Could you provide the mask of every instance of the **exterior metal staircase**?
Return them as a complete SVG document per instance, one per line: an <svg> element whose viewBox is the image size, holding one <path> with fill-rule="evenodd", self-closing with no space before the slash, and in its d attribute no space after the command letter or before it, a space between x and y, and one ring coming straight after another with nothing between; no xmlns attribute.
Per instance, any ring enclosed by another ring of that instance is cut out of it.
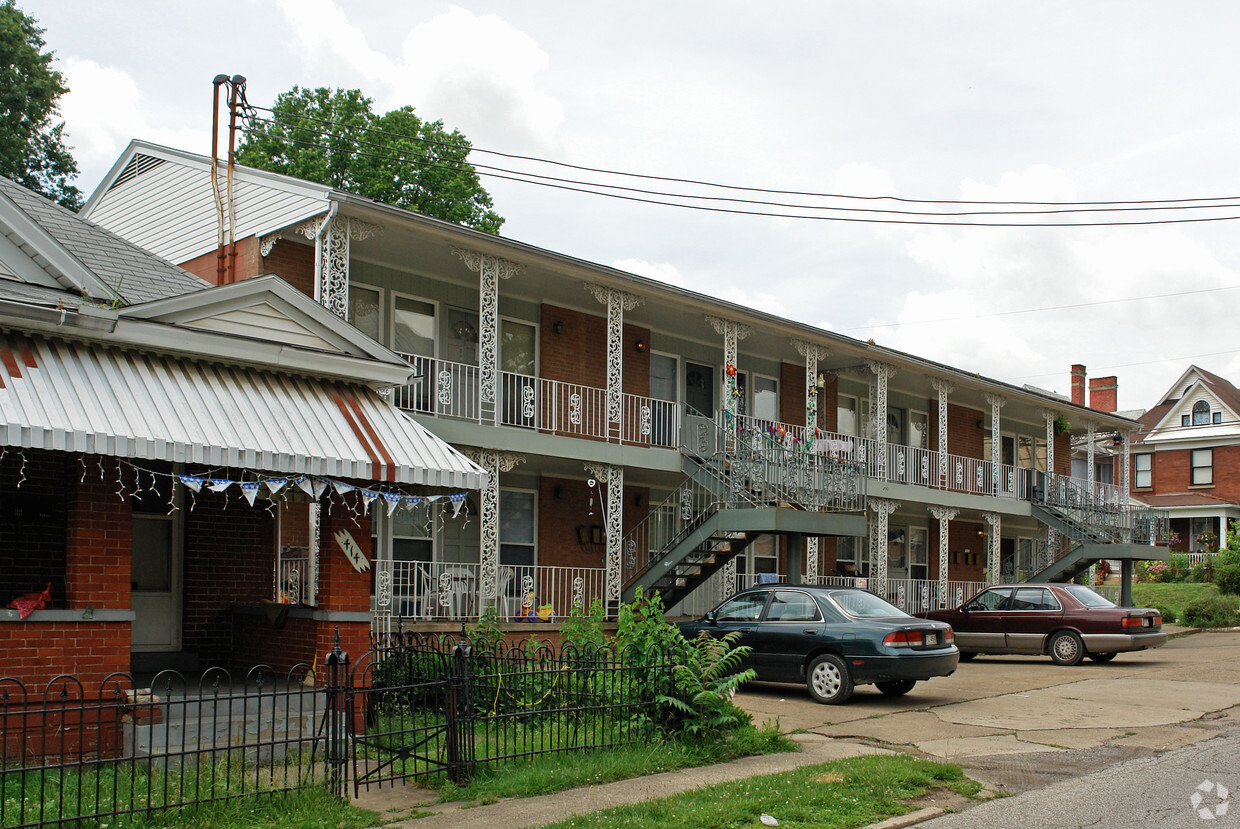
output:
<svg viewBox="0 0 1240 829"><path fill-rule="evenodd" d="M1166 512L1136 506L1129 501L1126 494L1114 488L1092 487L1087 483L1062 476L1042 474L1031 492L1031 512L1036 519L1070 541L1068 550L1027 580L1036 582L1069 581L1103 559L1136 560L1166 560L1168 551L1165 546L1169 533L1169 517Z"/></svg>
<svg viewBox="0 0 1240 829"><path fill-rule="evenodd" d="M622 544L623 600L631 601L638 587L661 595L667 608L680 602L763 534L863 535L866 477L859 465L838 462L803 447L791 447L758 433L746 433L727 428L709 418L689 416L682 434L682 465L687 476L666 501L652 508L646 518L626 535Z"/></svg>

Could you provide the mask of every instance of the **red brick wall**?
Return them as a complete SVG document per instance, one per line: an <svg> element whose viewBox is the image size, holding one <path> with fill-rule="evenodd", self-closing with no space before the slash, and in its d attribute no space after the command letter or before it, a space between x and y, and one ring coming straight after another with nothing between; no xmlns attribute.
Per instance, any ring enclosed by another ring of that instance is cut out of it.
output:
<svg viewBox="0 0 1240 829"><path fill-rule="evenodd" d="M1156 493L1187 492L1191 485L1191 450L1158 451L1152 455L1152 491ZM1194 487L1203 489L1212 496L1231 501L1240 501L1240 446L1222 446L1213 448L1213 487ZM1130 480L1136 480L1134 475Z"/></svg>
<svg viewBox="0 0 1240 829"><path fill-rule="evenodd" d="M989 424L989 415L984 415L977 410L949 403L947 407L948 423L948 453L963 457L990 460L983 457L984 439L984 427ZM932 417L937 444L937 401ZM983 422L983 426L978 426L979 419Z"/></svg>
<svg viewBox="0 0 1240 829"><path fill-rule="evenodd" d="M130 593L132 540L132 508L130 502L117 497L117 460L112 458L103 458L104 480L91 473L99 469L97 456L85 456L86 474L74 484L67 514L66 555L66 579L67 603L70 608L93 606L97 608L130 609Z"/></svg>
<svg viewBox="0 0 1240 829"><path fill-rule="evenodd" d="M266 664L278 672L285 674L299 664L313 665L316 655L322 665L324 654L316 652L316 628L319 623L307 618L287 618L283 628L278 631L264 615L245 615L237 614L232 617L232 664L246 666Z"/></svg>
<svg viewBox="0 0 1240 829"><path fill-rule="evenodd" d="M607 322L605 314L600 316L544 304L541 313L540 340L540 373L543 378L601 388L606 388ZM626 324L622 333L622 348L624 367L623 390L628 393L645 396L649 394L649 329ZM647 346L646 352L637 352L636 347L639 341ZM563 334L555 333L556 322L563 323Z"/></svg>
<svg viewBox="0 0 1240 829"><path fill-rule="evenodd" d="M785 362L780 364L779 389L779 412L778 419L782 422L792 425L804 425L806 414L804 380L805 372L804 365L797 365Z"/></svg>
<svg viewBox="0 0 1240 829"><path fill-rule="evenodd" d="M5 638L3 663L0 667L0 676L16 678L26 684L29 691L40 690L52 677L64 673L74 675L81 681L88 696L97 691L101 682L110 674L130 671L130 622L26 622L6 623L0 628Z"/></svg>
<svg viewBox="0 0 1240 829"><path fill-rule="evenodd" d="M836 431L838 427L838 411L839 389L838 380L827 374L825 386L818 391L818 427L828 431Z"/></svg>
<svg viewBox="0 0 1240 829"><path fill-rule="evenodd" d="M330 510L325 503L321 510L321 548L319 560L319 610L331 612L368 612L370 607L371 577L368 571L356 572L332 536L342 529L350 534L368 560L371 556L371 518L361 514L360 493L354 491L341 498L329 490L328 498L333 502ZM361 622L345 622L323 621L317 623L315 650L322 664L323 656L332 649L335 635L339 631L341 649L355 662L365 654L369 646L369 620Z"/></svg>
<svg viewBox="0 0 1240 829"><path fill-rule="evenodd" d="M597 525L605 528L599 497L606 498L606 487L601 486L594 491L593 517L589 516L591 492L586 481L543 477L539 484L538 563L545 566L604 567L605 545L587 544L584 549L578 540L575 527ZM644 487L626 487L622 501L624 506L623 531L627 532L645 517L649 509L649 490ZM560 495L558 499L555 494L558 488Z"/></svg>
<svg viewBox="0 0 1240 829"><path fill-rule="evenodd" d="M314 280L315 265L314 261L315 247L311 244L300 244L286 239L277 241L267 257L262 257L261 268L247 275L251 276L266 273L274 273L313 299L315 289Z"/></svg>
<svg viewBox="0 0 1240 829"><path fill-rule="evenodd" d="M235 256L225 255L223 283L237 282L262 273L258 241L257 237L252 236L236 241ZM179 264L182 268L213 284L221 284L219 269L219 259L217 251L213 251Z"/></svg>

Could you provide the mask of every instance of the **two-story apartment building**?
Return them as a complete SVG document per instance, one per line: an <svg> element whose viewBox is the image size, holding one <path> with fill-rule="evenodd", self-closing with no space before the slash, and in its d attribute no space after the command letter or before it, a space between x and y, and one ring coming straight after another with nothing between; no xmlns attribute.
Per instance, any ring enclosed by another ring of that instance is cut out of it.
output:
<svg viewBox="0 0 1240 829"><path fill-rule="evenodd" d="M1229 522L1240 519L1240 420L1240 391L1228 380L1195 365L1189 367L1163 395L1158 403L1139 417L1140 428L1131 453L1131 486L1134 499L1169 513L1175 550L1194 552L1216 548L1224 540Z"/></svg>
<svg viewBox="0 0 1240 829"><path fill-rule="evenodd" d="M408 360L416 378L393 397L396 404L490 472L476 499L457 515L434 505L420 512L372 510L376 614L427 624L475 616L491 605L505 618L550 618L598 598L609 605L643 587L658 590L680 612L704 608L740 584L761 579L865 578L868 586L912 608L951 601L984 580L1070 573L1088 556L1127 559L1157 557L1158 516L1131 508L1126 485L1075 486L1070 480L1070 432L1130 432L1134 421L969 372L558 253L414 214L328 187L242 167L234 172L234 202L226 209L212 197L212 162L200 156L134 141L83 210L89 219L212 282L228 283L276 273Z"/></svg>

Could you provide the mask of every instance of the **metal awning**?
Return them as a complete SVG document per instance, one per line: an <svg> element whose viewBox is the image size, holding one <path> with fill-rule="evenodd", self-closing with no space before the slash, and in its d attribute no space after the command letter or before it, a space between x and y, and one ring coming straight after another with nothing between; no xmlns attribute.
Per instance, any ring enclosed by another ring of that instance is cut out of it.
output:
<svg viewBox="0 0 1240 829"><path fill-rule="evenodd" d="M256 470L465 489L479 489L487 473L367 387L258 369L167 356L102 345L0 332L0 445Z"/></svg>

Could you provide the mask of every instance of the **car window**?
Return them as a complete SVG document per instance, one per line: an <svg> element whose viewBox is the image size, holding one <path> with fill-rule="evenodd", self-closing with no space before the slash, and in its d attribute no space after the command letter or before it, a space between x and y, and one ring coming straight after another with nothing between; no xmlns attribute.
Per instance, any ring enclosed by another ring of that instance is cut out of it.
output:
<svg viewBox="0 0 1240 829"><path fill-rule="evenodd" d="M720 622L752 622L758 619L769 595L767 591L748 593L737 596L721 605L716 612L716 619Z"/></svg>
<svg viewBox="0 0 1240 829"><path fill-rule="evenodd" d="M875 595L861 590L832 592L829 598L848 615L857 618L877 618L903 616L907 615L898 608Z"/></svg>
<svg viewBox="0 0 1240 829"><path fill-rule="evenodd" d="M990 589L985 591L966 603L965 608L971 611L984 611L997 610L1006 600L1011 592L1011 588L1002 588L1000 589Z"/></svg>
<svg viewBox="0 0 1240 829"><path fill-rule="evenodd" d="M1081 585L1065 585L1064 589L1074 598L1086 607L1115 607L1114 603L1100 595L1088 587Z"/></svg>
<svg viewBox="0 0 1240 829"><path fill-rule="evenodd" d="M798 591L782 591L775 591L767 612L766 621L786 621L800 622L817 621L821 618L817 605L808 594Z"/></svg>
<svg viewBox="0 0 1240 829"><path fill-rule="evenodd" d="M1026 587L1028 588L1017 588L1013 597L1010 609L1015 610L1060 610L1059 603L1047 588L1043 588Z"/></svg>

